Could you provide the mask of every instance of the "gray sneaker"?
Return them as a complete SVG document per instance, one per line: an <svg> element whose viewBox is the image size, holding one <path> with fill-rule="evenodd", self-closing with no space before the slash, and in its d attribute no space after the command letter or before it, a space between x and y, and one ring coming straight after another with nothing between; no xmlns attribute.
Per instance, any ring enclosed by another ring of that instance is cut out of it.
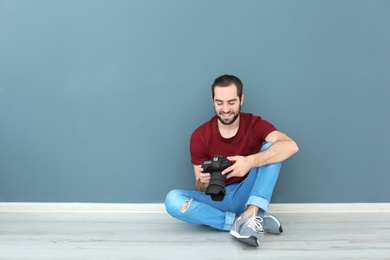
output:
<svg viewBox="0 0 390 260"><path fill-rule="evenodd" d="M283 231L283 229L280 222L279 222L277 218L272 215L267 215L263 217L262 216L263 221L262 225L263 229L264 232L274 234L281 234Z"/></svg>
<svg viewBox="0 0 390 260"><path fill-rule="evenodd" d="M260 243L257 233L262 230L263 230L262 224L263 220L261 217L255 216L240 216L240 217L236 219L230 232L231 235L235 237L240 241L254 247L258 247Z"/></svg>

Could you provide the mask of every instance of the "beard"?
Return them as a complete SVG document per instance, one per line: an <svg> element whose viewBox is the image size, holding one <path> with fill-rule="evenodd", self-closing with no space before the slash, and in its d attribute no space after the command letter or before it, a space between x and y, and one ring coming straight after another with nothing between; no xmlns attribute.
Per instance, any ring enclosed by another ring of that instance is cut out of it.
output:
<svg viewBox="0 0 390 260"><path fill-rule="evenodd" d="M221 112L218 113L216 110L215 112L217 117L222 124L226 125L230 125L234 123L238 117L240 113L241 107L241 105L239 109L237 112L235 112L233 111L229 113L233 114L233 118L229 119L223 119L221 115L223 113Z"/></svg>

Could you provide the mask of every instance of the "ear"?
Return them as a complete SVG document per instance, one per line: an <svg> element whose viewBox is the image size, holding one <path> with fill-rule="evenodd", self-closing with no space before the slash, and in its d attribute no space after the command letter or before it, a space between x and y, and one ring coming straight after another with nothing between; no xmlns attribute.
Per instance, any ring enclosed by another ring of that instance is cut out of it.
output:
<svg viewBox="0 0 390 260"><path fill-rule="evenodd" d="M243 105L244 101L244 94L242 94L241 101L241 105Z"/></svg>

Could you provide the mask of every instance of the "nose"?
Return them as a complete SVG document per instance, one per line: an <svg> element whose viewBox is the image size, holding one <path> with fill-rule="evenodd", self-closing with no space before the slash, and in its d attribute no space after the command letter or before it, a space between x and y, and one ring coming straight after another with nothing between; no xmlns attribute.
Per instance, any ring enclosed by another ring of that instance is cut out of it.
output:
<svg viewBox="0 0 390 260"><path fill-rule="evenodd" d="M224 106L222 108L223 112L227 113L228 112L230 111L230 108L228 104L226 103L222 105Z"/></svg>

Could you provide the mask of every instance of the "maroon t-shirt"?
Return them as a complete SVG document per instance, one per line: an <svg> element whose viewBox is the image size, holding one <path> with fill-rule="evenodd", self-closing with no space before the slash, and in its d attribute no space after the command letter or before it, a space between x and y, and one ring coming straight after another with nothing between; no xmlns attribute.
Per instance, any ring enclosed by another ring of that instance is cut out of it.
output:
<svg viewBox="0 0 390 260"><path fill-rule="evenodd" d="M240 123L238 131L235 136L227 139L222 137L218 129L217 117L215 116L195 130L192 134L190 141L190 151L192 164L197 165L201 165L204 160L210 160L215 155L222 155L226 157L238 155L245 156L259 152L264 141L268 134L276 130L276 128L270 123L264 120L259 116L255 116L248 113L240 113ZM227 179L226 185L234 183L241 182L247 175L243 177L235 177Z"/></svg>

